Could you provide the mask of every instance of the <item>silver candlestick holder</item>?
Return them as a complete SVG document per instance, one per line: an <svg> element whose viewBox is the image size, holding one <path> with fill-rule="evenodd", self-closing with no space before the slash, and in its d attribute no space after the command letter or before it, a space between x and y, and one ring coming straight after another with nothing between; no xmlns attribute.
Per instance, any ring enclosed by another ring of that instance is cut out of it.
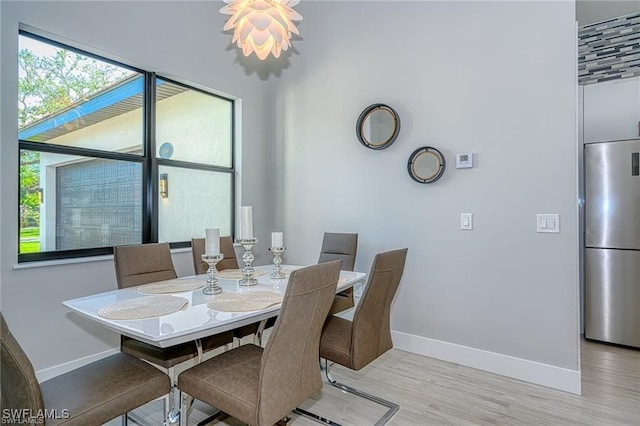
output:
<svg viewBox="0 0 640 426"><path fill-rule="evenodd" d="M257 284L258 282L254 275L255 271L252 265L253 259L254 261L254 256L251 251L253 246L259 241L255 238L248 239L238 239L237 242L242 245L245 251L242 256L242 260L246 265L242 268L242 272L243 278L239 282L239 286L252 286Z"/></svg>
<svg viewBox="0 0 640 426"><path fill-rule="evenodd" d="M207 272L208 277L207 280L207 284L203 290L203 294L207 295L211 295L218 294L222 292L222 288L218 284L216 264L224 258L224 254L202 254L201 257L203 261L209 265Z"/></svg>
<svg viewBox="0 0 640 426"><path fill-rule="evenodd" d="M272 247L268 249L274 255L273 262L274 268L272 273L270 274L270 278L275 279L284 279L286 276L282 269L281 265L282 261L281 255L283 254L286 249L285 247Z"/></svg>

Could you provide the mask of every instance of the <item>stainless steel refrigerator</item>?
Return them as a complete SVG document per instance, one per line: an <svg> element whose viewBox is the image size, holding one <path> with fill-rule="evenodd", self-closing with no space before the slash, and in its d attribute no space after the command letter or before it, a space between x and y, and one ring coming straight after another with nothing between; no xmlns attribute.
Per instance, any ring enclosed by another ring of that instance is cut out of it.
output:
<svg viewBox="0 0 640 426"><path fill-rule="evenodd" d="M591 339L640 348L640 139L586 144L584 150L585 200L585 336Z"/></svg>

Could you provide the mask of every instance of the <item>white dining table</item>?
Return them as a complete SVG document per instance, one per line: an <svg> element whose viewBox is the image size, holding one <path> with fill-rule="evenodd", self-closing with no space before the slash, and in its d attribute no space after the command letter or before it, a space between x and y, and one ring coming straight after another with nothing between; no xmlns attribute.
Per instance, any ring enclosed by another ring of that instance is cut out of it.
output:
<svg viewBox="0 0 640 426"><path fill-rule="evenodd" d="M137 287L129 287L64 301L63 304L74 312L120 334L163 348L199 339L277 316L282 305L278 304L254 311L234 312L213 310L208 307L208 302L217 296L204 295L201 289L171 294L187 299L188 303L185 308L176 312L151 318L124 320L116 320L105 318L99 314L100 309L117 302L148 296L139 292ZM264 291L284 294L288 280L289 274L283 279L275 280L268 277L273 269L273 265L255 266L255 270L263 274L257 276L258 284L253 286L239 286L239 279L218 278L218 285L222 288L223 294ZM337 293L365 280L366 274L361 272L341 271ZM200 278L205 284L208 277L204 274L182 278L191 280ZM291 271L302 266L282 265L284 271Z"/></svg>

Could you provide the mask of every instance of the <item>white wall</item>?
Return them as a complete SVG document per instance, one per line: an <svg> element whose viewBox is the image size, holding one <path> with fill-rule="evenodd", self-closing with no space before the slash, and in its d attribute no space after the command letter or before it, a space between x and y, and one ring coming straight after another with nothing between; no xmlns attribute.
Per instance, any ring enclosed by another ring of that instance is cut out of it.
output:
<svg viewBox="0 0 640 426"><path fill-rule="evenodd" d="M2 1L0 5L1 15L1 53L2 61L0 89L2 93L0 210L2 214L0 280L2 287L2 311L16 336L33 362L36 370L42 370L117 347L118 339L116 335L69 312L62 304L64 300L116 288L111 257L101 261L16 270L18 223L16 202L18 185L17 114L16 107L18 22L49 33L60 41L200 87L218 91L241 99L243 112L237 141L244 142L237 154L243 177L243 185L238 190L238 202L254 206L254 225L261 243L255 253L266 253L266 243L273 217L267 190L270 186L265 159L268 150L271 125L265 108L267 94L264 65L255 60L240 58L237 50L230 46L231 36L221 31L226 17L217 11L222 6L216 2L66 2L46 1L42 2ZM192 273L190 252L173 255L180 275ZM258 255L255 264L271 261L266 255Z"/></svg>
<svg viewBox="0 0 640 426"><path fill-rule="evenodd" d="M358 232L360 239L356 270L367 271L375 253L401 247L409 247L405 274L391 314L396 346L569 390L579 392L576 95L576 43L573 2L302 2L299 9L305 20L300 24L301 40L294 41L295 53L289 57L291 67L277 78L274 89L277 219L284 228L288 263L315 262L323 231ZM387 103L398 111L402 125L398 141L383 151L370 150L357 143L355 121L364 107L377 102ZM442 179L427 186L411 181L405 166L412 151L423 145L435 146L444 153L448 167ZM536 213L560 213L561 234L536 234ZM455 153L476 152L476 168L455 170ZM459 231L460 212L474 213L474 231Z"/></svg>

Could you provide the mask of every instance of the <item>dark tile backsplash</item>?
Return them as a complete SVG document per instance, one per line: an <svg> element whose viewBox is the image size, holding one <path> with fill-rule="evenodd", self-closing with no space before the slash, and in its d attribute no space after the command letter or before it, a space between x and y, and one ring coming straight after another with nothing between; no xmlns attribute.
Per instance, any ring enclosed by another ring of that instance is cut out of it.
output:
<svg viewBox="0 0 640 426"><path fill-rule="evenodd" d="M617 79L640 76L640 12L605 21L579 27L578 40L578 76L579 84L585 85Z"/></svg>

